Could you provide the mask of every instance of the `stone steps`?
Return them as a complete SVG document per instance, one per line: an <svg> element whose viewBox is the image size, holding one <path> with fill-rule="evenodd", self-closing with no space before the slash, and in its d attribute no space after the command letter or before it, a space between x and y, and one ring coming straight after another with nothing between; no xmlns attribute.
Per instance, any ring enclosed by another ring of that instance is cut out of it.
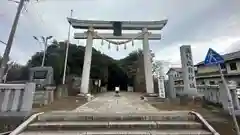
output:
<svg viewBox="0 0 240 135"><path fill-rule="evenodd" d="M212 133L204 130L178 130L178 132L177 132L173 130L140 130L136 131L128 130L99 130L89 131L85 131L81 130L83 131L43 131L35 132L37 131L31 132L33 131L28 131L20 134L23 135L36 135L34 134L41 135L212 135Z"/></svg>
<svg viewBox="0 0 240 135"><path fill-rule="evenodd" d="M38 119L39 122L43 122L60 121L104 121L148 121L192 121L190 120L194 121L195 120L195 116L193 115L181 112L176 114L177 113L155 113L145 114L147 113L141 114L142 113L136 114L120 114L122 113L116 114L112 114L102 113L104 114L98 113L87 113L87 114L75 112L67 113L55 112L57 113L47 113L39 116Z"/></svg>
<svg viewBox="0 0 240 135"><path fill-rule="evenodd" d="M69 135L73 134L86 135L123 135L214 135L200 120L199 122L198 116L188 112L188 111L177 111L171 112L166 111L159 113L97 113L90 113L68 112L57 112L45 113L38 116L35 120L28 124L23 132L21 132L22 135L35 134L54 135L58 134L59 135L64 134Z"/></svg>
<svg viewBox="0 0 240 135"><path fill-rule="evenodd" d="M166 99L158 97L145 97L145 101L152 102L164 102Z"/></svg>
<svg viewBox="0 0 240 135"><path fill-rule="evenodd" d="M87 129L91 130L92 129L103 129L101 128L108 129L133 129L135 130L144 129L148 130L153 129L170 129L174 130L179 129L201 129L203 128L202 124L194 121L111 121L108 122L104 121L84 121L72 122L68 122L64 121L66 122L37 122L29 125L27 129L32 131L43 130L83 130Z"/></svg>

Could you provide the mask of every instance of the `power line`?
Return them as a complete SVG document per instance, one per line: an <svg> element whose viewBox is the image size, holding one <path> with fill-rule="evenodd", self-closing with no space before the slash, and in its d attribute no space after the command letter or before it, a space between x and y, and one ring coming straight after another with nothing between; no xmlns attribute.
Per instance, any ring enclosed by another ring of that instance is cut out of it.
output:
<svg viewBox="0 0 240 135"><path fill-rule="evenodd" d="M1 39L0 42L1 43L5 45L6 45L8 44L3 41Z"/></svg>
<svg viewBox="0 0 240 135"><path fill-rule="evenodd" d="M27 12L28 12L26 6L28 4L29 0L22 0L24 1L23 4L22 8L20 12L20 17L23 13ZM9 2L13 2L17 4L18 5L19 5L21 0L16 1L18 0L8 0ZM1 14L0 12L0 17L5 15L5 13L3 13ZM2 43L6 45L8 43L6 43L2 41L0 41ZM14 38L17 39L17 37L18 36L14 35ZM25 9L25 12L24 11Z"/></svg>
<svg viewBox="0 0 240 135"><path fill-rule="evenodd" d="M38 18L39 16L41 23L45 24L43 23L45 23L42 16L38 11L39 10L34 10L34 11L37 15ZM29 3L33 6L35 6L36 3L40 3L37 1L33 2L35 3L31 2Z"/></svg>

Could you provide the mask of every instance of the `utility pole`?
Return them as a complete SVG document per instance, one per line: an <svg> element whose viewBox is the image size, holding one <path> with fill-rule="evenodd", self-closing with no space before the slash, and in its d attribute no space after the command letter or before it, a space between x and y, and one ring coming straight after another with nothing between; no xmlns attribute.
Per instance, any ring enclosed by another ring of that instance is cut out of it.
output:
<svg viewBox="0 0 240 135"><path fill-rule="evenodd" d="M68 37L66 49L65 56L64 66L64 70L63 75L62 84L65 84L66 76L67 63L68 57L69 46L70 40L70 35L71 25L69 22L68 33ZM73 10L71 10L71 15L70 16L72 17Z"/></svg>
<svg viewBox="0 0 240 135"><path fill-rule="evenodd" d="M27 0L20 0L17 10L16 16L15 16L14 20L10 33L6 47L4 52L3 57L1 64L0 71L0 82L2 82L4 74L4 70L5 70L7 63L9 59L9 56L11 49L13 41L17 27L17 26L20 16L22 10L24 5L24 2Z"/></svg>
<svg viewBox="0 0 240 135"><path fill-rule="evenodd" d="M52 38L54 36L50 36L46 37L41 36L42 40L42 42L44 45L44 53L41 65L42 68L45 64L46 54L46 52L48 44L48 40ZM32 37L39 42L41 45L41 43L37 37L35 36Z"/></svg>
<svg viewBox="0 0 240 135"><path fill-rule="evenodd" d="M41 67L43 67L45 63L46 54L47 46L47 38L45 41L44 38L42 38L44 42L44 53L41 65Z"/></svg>
<svg viewBox="0 0 240 135"><path fill-rule="evenodd" d="M47 47L47 43L48 37L46 38L45 39L42 35L42 39L44 44L44 53L42 61L41 67L43 67L45 63L46 53Z"/></svg>

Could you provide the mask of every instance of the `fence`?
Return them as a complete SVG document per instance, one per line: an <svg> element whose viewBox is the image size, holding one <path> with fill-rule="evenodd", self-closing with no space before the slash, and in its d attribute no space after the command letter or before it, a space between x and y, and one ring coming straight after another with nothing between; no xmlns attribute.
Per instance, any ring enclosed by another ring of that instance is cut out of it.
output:
<svg viewBox="0 0 240 135"><path fill-rule="evenodd" d="M19 114L15 112L30 112L32 108L33 99L33 95L35 91L35 83L28 83L24 84L0 84L0 103L1 107L0 109L0 113L8 112L13 112L13 115L17 115ZM7 113L9 114L11 113Z"/></svg>
<svg viewBox="0 0 240 135"><path fill-rule="evenodd" d="M40 91L36 91L34 94L33 105L39 106L48 105L46 104L51 104L54 100L54 92L55 88L51 89L45 89Z"/></svg>
<svg viewBox="0 0 240 135"><path fill-rule="evenodd" d="M29 116L31 112L32 109L33 97L35 90L35 84L33 83L27 83L25 84L0 84L0 132L4 132L13 130L14 129L25 120L25 118Z"/></svg>
<svg viewBox="0 0 240 135"><path fill-rule="evenodd" d="M200 96L204 97L204 100L211 103L217 104L222 106L224 110L228 110L229 108L227 92L223 84L219 84L221 85L197 85L197 91ZM240 110L239 97L240 95L239 88L235 87L237 86L235 85L230 84L228 87L229 87L230 91L233 101L233 103L235 110ZM183 92L184 86L182 85L175 85L174 87L174 91L175 89L177 95L181 95Z"/></svg>
<svg viewBox="0 0 240 135"><path fill-rule="evenodd" d="M184 86L182 85L175 85L174 88L177 96L180 95L182 95L184 91L182 90L184 90Z"/></svg>
<svg viewBox="0 0 240 135"><path fill-rule="evenodd" d="M197 88L197 93L198 91L199 95L204 96L205 100L206 100L213 103L217 104L221 104L220 95L221 97L220 91L220 89L219 85L198 85Z"/></svg>

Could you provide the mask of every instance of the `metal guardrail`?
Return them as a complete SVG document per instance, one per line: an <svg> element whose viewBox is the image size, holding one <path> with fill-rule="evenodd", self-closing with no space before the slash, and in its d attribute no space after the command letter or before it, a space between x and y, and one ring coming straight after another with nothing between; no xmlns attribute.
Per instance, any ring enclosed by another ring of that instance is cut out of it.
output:
<svg viewBox="0 0 240 135"><path fill-rule="evenodd" d="M194 111L192 111L189 113L195 115L202 124L212 133L214 134L212 135L221 135L209 124L208 123L200 114Z"/></svg>
<svg viewBox="0 0 240 135"><path fill-rule="evenodd" d="M25 121L14 130L8 135L16 135L20 134L23 130L27 128L28 125L32 122L40 115L44 113L45 112L42 112L34 114L31 116Z"/></svg>

